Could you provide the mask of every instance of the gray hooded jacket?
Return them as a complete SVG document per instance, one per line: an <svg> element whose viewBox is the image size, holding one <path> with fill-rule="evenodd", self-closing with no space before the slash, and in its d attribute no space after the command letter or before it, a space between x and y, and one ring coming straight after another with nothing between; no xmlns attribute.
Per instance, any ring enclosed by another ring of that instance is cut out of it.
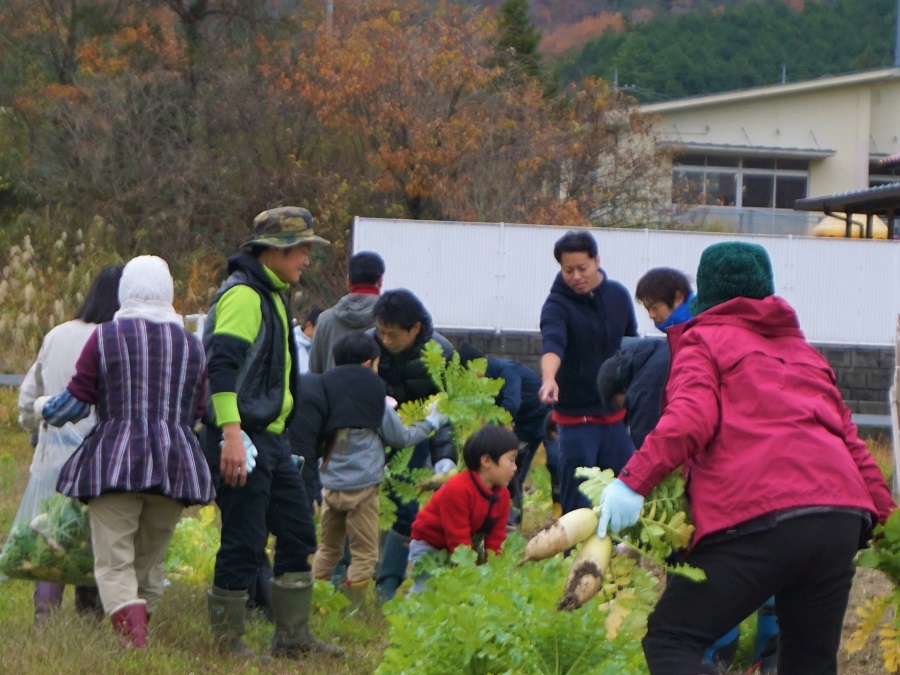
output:
<svg viewBox="0 0 900 675"><path fill-rule="evenodd" d="M324 311L317 320L315 334L309 354L309 372L321 374L334 366L333 347L344 334L363 332L374 326L373 308L380 296L372 294L352 293L343 297L332 307Z"/></svg>

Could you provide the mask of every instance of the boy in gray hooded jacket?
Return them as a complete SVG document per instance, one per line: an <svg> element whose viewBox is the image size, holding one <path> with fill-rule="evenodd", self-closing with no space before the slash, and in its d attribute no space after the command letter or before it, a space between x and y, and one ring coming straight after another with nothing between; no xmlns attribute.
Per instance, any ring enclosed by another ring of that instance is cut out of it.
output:
<svg viewBox="0 0 900 675"><path fill-rule="evenodd" d="M380 349L372 337L359 333L343 336L334 347L335 366L320 377L328 405L328 414L320 437L321 477L323 496L320 543L313 564L313 575L320 579L330 579L335 567L343 555L345 538L349 539L352 560L343 589L351 602L351 611L358 609L363 601L379 555L379 488L385 464L385 446L404 448L418 444L448 420L433 408L426 419L407 428L387 400L385 386L377 374Z"/></svg>

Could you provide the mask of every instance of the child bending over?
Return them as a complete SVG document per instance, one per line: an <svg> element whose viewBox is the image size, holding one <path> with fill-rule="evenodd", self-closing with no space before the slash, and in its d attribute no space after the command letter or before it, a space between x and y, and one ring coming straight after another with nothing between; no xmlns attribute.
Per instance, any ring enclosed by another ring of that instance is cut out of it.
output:
<svg viewBox="0 0 900 675"><path fill-rule="evenodd" d="M385 445L400 449L416 445L449 419L433 409L425 420L407 428L386 400L385 386L377 374L380 351L374 339L365 333L345 335L336 344L333 351L336 366L320 376L327 403L327 414L320 434L321 478L323 498L321 517L321 540L313 562L313 575L319 579L330 579L335 567L344 554L345 537L349 539L351 558L343 591L351 601L350 612L361 606L379 555L379 528L378 524L379 488L385 463Z"/></svg>
<svg viewBox="0 0 900 675"><path fill-rule="evenodd" d="M485 426L470 436L464 446L463 457L467 470L450 478L445 485L438 489L424 508L420 510L412 526L409 559L410 566L425 554L443 551L451 553L460 545L466 545L479 550L483 541L483 550L499 553L507 534L507 522L511 501L508 486L516 471L516 459L519 443L514 433L505 427ZM417 574L411 593L421 592L428 578L428 574Z"/></svg>

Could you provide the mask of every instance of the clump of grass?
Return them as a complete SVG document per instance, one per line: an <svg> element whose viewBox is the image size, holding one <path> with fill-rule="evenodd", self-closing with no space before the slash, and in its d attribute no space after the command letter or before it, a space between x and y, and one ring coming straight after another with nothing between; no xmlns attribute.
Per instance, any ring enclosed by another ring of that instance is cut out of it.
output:
<svg viewBox="0 0 900 675"><path fill-rule="evenodd" d="M61 225L58 217L45 212L22 214L7 234L5 262L0 273L0 340L5 344L0 360L0 373L24 373L34 360L43 337L51 328L69 319L81 302L96 274L104 265L119 261L111 248L102 245L110 236L110 227L98 217L85 229L74 228L71 232Z"/></svg>
<svg viewBox="0 0 900 675"><path fill-rule="evenodd" d="M876 462L889 483L891 482L894 470L893 461L892 443L888 438L883 435L878 435L863 439Z"/></svg>

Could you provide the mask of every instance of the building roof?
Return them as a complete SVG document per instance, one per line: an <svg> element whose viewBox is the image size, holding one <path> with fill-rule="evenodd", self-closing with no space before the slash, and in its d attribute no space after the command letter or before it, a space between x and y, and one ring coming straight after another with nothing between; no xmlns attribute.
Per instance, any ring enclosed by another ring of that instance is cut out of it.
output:
<svg viewBox="0 0 900 675"><path fill-rule="evenodd" d="M700 95L677 99L671 101L640 105L639 110L646 114L664 113L705 107L766 98L786 96L813 91L822 91L830 89L855 86L889 81L900 80L900 67L887 68L844 74L836 76L826 76L804 81L762 86L713 94Z"/></svg>
<svg viewBox="0 0 900 675"><path fill-rule="evenodd" d="M658 142L659 147L670 147L684 154L690 153L733 156L737 155L746 156L762 156L771 158L798 159L822 159L833 155L837 152L832 149L810 148L792 148L748 145L682 142L674 139L662 139Z"/></svg>
<svg viewBox="0 0 900 675"><path fill-rule="evenodd" d="M857 213L882 213L888 210L900 208L900 182L895 182L868 188L842 192L826 196L812 197L797 200L794 204L794 210Z"/></svg>
<svg viewBox="0 0 900 675"><path fill-rule="evenodd" d="M895 229L895 214L900 208L900 182L895 182L868 188L842 192L824 196L812 197L796 200L794 204L794 210L811 211L821 211L829 215L836 213L844 213L847 220L854 214L886 214L888 227L887 238L893 240Z"/></svg>

